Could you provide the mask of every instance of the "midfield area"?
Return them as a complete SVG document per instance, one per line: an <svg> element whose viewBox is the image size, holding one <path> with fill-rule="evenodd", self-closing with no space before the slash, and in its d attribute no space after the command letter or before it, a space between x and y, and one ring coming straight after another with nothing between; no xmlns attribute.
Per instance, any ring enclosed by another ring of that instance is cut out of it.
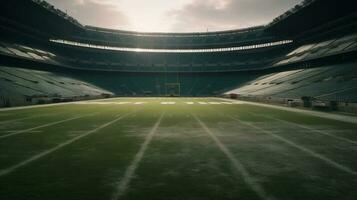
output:
<svg viewBox="0 0 357 200"><path fill-rule="evenodd" d="M293 112L258 106L238 101L232 101L216 98L119 98L13 110L0 110L0 199L53 200L60 199L72 200L85 199L106 200L123 199L153 199L157 200L180 199L243 199L251 200L258 199L324 199L357 199L357 169L357 123L349 123Z"/></svg>

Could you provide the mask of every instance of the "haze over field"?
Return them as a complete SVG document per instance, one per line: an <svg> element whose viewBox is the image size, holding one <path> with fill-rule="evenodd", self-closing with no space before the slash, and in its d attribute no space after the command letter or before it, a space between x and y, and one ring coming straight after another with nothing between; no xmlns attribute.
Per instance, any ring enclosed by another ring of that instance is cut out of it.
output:
<svg viewBox="0 0 357 200"><path fill-rule="evenodd" d="M70 0L46 0L50 3L77 19L83 24L109 28L138 31L159 32L181 32L214 31L243 28L252 26L261 25L268 23L273 19L302 1L303 0L168 0Z"/></svg>

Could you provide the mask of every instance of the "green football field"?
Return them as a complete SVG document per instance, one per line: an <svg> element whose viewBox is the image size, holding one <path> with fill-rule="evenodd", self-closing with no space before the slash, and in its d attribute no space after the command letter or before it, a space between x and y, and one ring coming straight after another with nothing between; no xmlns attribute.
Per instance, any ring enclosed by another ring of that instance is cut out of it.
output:
<svg viewBox="0 0 357 200"><path fill-rule="evenodd" d="M249 200L261 199L292 200L357 200L357 124L324 118L301 113L253 105L247 103L214 98L119 98L13 110L0 110L0 200L7 200L151 200L226 200L230 199Z"/></svg>

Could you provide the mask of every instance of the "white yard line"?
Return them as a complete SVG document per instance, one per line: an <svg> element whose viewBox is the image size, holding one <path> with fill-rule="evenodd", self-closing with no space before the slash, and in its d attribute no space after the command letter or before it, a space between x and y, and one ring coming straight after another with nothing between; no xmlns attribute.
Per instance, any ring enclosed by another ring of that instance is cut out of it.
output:
<svg viewBox="0 0 357 200"><path fill-rule="evenodd" d="M234 104L231 102L220 102L223 104L230 105Z"/></svg>
<svg viewBox="0 0 357 200"><path fill-rule="evenodd" d="M218 99L227 101L232 102L238 102L246 104L258 106L262 107L273 108L275 109L287 111L299 113L313 116L322 118L334 120L351 123L357 124L357 117L344 115L340 115L331 113L322 112L293 108L267 104L252 102L236 100L220 98L216 98Z"/></svg>
<svg viewBox="0 0 357 200"><path fill-rule="evenodd" d="M107 101L99 101L93 102L95 101L89 102L90 101L86 102L88 101L84 102L78 102L73 104L77 104L92 105L118 105L131 104L131 102L117 102L111 101L113 102Z"/></svg>
<svg viewBox="0 0 357 200"><path fill-rule="evenodd" d="M218 102L208 102L208 104L215 105L220 105L222 103Z"/></svg>
<svg viewBox="0 0 357 200"><path fill-rule="evenodd" d="M126 104L130 104L132 102L115 102L115 104L121 105Z"/></svg>
<svg viewBox="0 0 357 200"><path fill-rule="evenodd" d="M278 135L271 131L267 130L266 130L255 125L247 122L244 122L232 116L228 115L225 115L232 119L240 123L258 130L275 138L279 140L308 154L311 156L323 161L329 165L335 168L350 174L353 175L357 175L357 172L353 170L348 167L342 165L326 157L313 151L285 138Z"/></svg>
<svg viewBox="0 0 357 200"><path fill-rule="evenodd" d="M40 116L32 116L30 117L26 117L14 119L13 120L1 121L0 124L1 125L10 123L24 120L29 119L35 118Z"/></svg>
<svg viewBox="0 0 357 200"><path fill-rule="evenodd" d="M264 188L259 185L249 173L245 167L233 154L215 135L206 125L203 121L201 121L196 115L192 115L195 119L200 125L204 131L208 134L218 147L226 156L230 161L236 169L243 177L244 182L256 193L256 195L260 197L260 199L267 200L274 199L273 197L269 197L269 196L264 189Z"/></svg>
<svg viewBox="0 0 357 200"><path fill-rule="evenodd" d="M72 102L56 103L49 104L37 105L22 106L16 107L4 108L0 108L0 112L8 111L19 110L29 109L36 108L51 107L56 106L67 105L74 104L78 104L84 102L88 102L97 101L100 99L93 99L95 100L78 101Z"/></svg>
<svg viewBox="0 0 357 200"><path fill-rule="evenodd" d="M312 132L318 133L324 135L340 140L356 145L357 145L357 141L351 140L343 137L337 136L333 134L327 133L329 132L319 130L303 125L297 123L291 122L284 120L279 119L274 117L262 115L256 115L259 116L270 119L280 122L290 125L294 126L311 131Z"/></svg>
<svg viewBox="0 0 357 200"><path fill-rule="evenodd" d="M47 127L55 125L66 122L71 121L73 120L82 118L87 116L89 115L85 115L83 116L78 116L62 120L45 124L31 128L23 130L21 130L8 134L4 135L0 135L0 140L5 138L20 134L32 131L38 129Z"/></svg>
<svg viewBox="0 0 357 200"><path fill-rule="evenodd" d="M50 149L44 151L25 160L19 163L5 169L1 170L0 171L0 177L7 175L13 172L18 169L27 165L50 154L71 144L79 140L96 132L102 129L107 127L116 122L131 114L133 112L126 114L119 117L96 128L83 134L66 141Z"/></svg>
<svg viewBox="0 0 357 200"><path fill-rule="evenodd" d="M126 170L124 175L118 183L116 187L116 189L112 197L112 200L116 200L120 198L123 194L124 195L135 173L135 172L139 165L144 155L156 132L165 114L164 112L163 112L149 133L146 137L145 140L141 145L140 149L137 153L132 161Z"/></svg>
<svg viewBox="0 0 357 200"><path fill-rule="evenodd" d="M29 109L36 108L50 107L57 106L72 104L75 104L75 102L68 102L66 103L57 103L53 104L37 105L23 106L7 108L0 108L0 112L8 111L19 110Z"/></svg>
<svg viewBox="0 0 357 200"><path fill-rule="evenodd" d="M172 105L176 104L176 102L161 102L162 105Z"/></svg>
<svg viewBox="0 0 357 200"><path fill-rule="evenodd" d="M63 112L59 113L51 114L42 114L31 116L20 118L10 120L4 121L0 121L0 125L6 124L14 122L21 121L23 120L36 118L43 117L57 115L65 113Z"/></svg>

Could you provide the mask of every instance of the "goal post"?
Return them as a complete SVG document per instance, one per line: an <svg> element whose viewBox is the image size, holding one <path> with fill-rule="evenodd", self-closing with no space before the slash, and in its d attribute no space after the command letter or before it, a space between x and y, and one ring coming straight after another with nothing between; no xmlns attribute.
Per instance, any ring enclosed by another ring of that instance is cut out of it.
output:
<svg viewBox="0 0 357 200"><path fill-rule="evenodd" d="M181 88L180 83L166 83L165 86L165 90L166 96L173 97L179 97L181 93Z"/></svg>

